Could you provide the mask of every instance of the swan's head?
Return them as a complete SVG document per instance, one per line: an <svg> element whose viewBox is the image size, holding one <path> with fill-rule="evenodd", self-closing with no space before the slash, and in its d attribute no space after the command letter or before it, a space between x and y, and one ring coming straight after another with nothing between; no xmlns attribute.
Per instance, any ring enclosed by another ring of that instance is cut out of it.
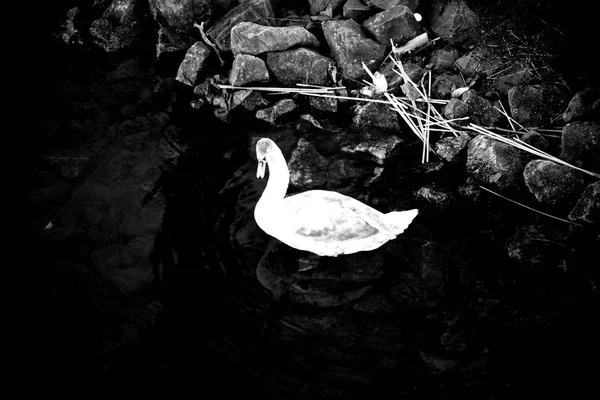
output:
<svg viewBox="0 0 600 400"><path fill-rule="evenodd" d="M267 161L267 157L272 151L274 146L275 146L274 142L270 139L266 138L262 138L257 142L256 147L256 154L258 162L257 178L264 178Z"/></svg>

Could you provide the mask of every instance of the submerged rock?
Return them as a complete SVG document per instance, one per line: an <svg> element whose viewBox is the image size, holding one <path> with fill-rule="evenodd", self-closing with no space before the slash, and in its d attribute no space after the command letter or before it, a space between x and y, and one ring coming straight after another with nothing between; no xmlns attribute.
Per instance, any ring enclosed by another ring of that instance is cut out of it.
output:
<svg viewBox="0 0 600 400"><path fill-rule="evenodd" d="M585 187L582 173L571 168L554 162L549 160L533 160L528 163L523 172L525 183L529 190L539 202L552 206L572 206Z"/></svg>
<svg viewBox="0 0 600 400"><path fill-rule="evenodd" d="M399 132L400 128L397 111L391 110L388 104L372 102L367 102L355 106L352 121L355 126L359 128L367 127L376 128L386 131L393 132Z"/></svg>
<svg viewBox="0 0 600 400"><path fill-rule="evenodd" d="M325 187L327 182L327 170L329 165L329 161L319 153L313 145L307 140L300 138L295 149L292 154L288 162L288 167L290 171L290 184L303 191Z"/></svg>
<svg viewBox="0 0 600 400"><path fill-rule="evenodd" d="M448 190L434 185L427 185L420 188L417 192L415 196L416 199L424 203L431 204L436 210L443 211L447 211L452 209L457 205L457 200L454 194Z"/></svg>
<svg viewBox="0 0 600 400"><path fill-rule="evenodd" d="M566 266L566 261L569 257L572 250L568 245L567 231L564 229L551 229L543 225L519 225L515 233L507 239L507 251L509 258L519 265L526 272L553 272L563 272L556 269L559 268L564 269Z"/></svg>

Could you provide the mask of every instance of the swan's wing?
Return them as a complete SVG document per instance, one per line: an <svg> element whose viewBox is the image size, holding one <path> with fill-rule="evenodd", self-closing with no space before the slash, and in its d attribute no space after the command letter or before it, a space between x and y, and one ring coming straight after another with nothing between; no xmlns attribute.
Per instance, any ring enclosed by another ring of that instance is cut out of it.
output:
<svg viewBox="0 0 600 400"><path fill-rule="evenodd" d="M317 190L313 190L288 197L284 199L284 215L288 216L285 223L289 224L286 228L296 235L327 240L348 240L362 238L374 235L381 232L388 233L389 228L382 220L378 211L355 199L336 192Z"/></svg>

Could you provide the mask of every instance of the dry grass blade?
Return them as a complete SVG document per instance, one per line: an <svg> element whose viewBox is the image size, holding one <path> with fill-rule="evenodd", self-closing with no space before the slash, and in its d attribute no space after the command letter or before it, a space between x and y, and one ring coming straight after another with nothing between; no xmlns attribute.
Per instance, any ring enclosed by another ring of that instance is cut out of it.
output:
<svg viewBox="0 0 600 400"><path fill-rule="evenodd" d="M518 139L511 139L497 134L477 125L471 123L468 127L474 131L522 150L528 152L537 156L574 169L597 178L600 178L600 174L575 166L561 159L544 152Z"/></svg>
<svg viewBox="0 0 600 400"><path fill-rule="evenodd" d="M580 226L580 224L567 220L545 213L523 204L511 199L497 193L483 186L479 185L479 187L495 195L513 203L523 207L540 214L560 221L575 225Z"/></svg>

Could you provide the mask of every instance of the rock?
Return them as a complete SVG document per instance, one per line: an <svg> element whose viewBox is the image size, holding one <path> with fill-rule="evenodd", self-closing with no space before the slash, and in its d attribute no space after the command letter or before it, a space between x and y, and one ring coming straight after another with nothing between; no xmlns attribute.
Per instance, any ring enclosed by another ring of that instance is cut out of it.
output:
<svg viewBox="0 0 600 400"><path fill-rule="evenodd" d="M453 91L458 88L465 86L465 84L460 76L460 75L444 73L436 77L432 85L432 97L439 99L449 99Z"/></svg>
<svg viewBox="0 0 600 400"><path fill-rule="evenodd" d="M593 88L587 87L577 92L571 99L568 104L567 108L562 115L564 122L568 123L577 120L584 120L586 119L595 120L595 122L600 122L600 88Z"/></svg>
<svg viewBox="0 0 600 400"><path fill-rule="evenodd" d="M509 145L495 140L482 135L478 135L469 142L467 156L467 164L466 169L469 174L487 183L492 184L502 190L514 189L519 187L522 182L522 174L529 157L528 153Z"/></svg>
<svg viewBox="0 0 600 400"><path fill-rule="evenodd" d="M425 365L434 376L444 373L447 373L456 369L460 362L460 361L447 356L441 355L437 355L431 354L421 350L420 355L421 359Z"/></svg>
<svg viewBox="0 0 600 400"><path fill-rule="evenodd" d="M265 62L261 59L251 55L243 54L239 54L235 56L229 75L229 81L232 86L243 86L251 83L262 82L269 82L269 74Z"/></svg>
<svg viewBox="0 0 600 400"><path fill-rule="evenodd" d="M300 137L296 148L293 152L288 162L288 167L290 171L290 184L296 188L303 191L319 188L325 188L327 181L327 170L329 165L329 161L319 153L311 143Z"/></svg>
<svg viewBox="0 0 600 400"><path fill-rule="evenodd" d="M182 32L190 32L193 28L193 24L210 20L211 16L211 8L210 3L206 0L180 0L176 1L170 0L148 0L150 11L159 26L164 26L174 28Z"/></svg>
<svg viewBox="0 0 600 400"><path fill-rule="evenodd" d="M272 124L275 124L278 119L287 114L297 109L297 105L293 100L289 99L282 99L270 107L257 111L256 116L257 119L263 120Z"/></svg>
<svg viewBox="0 0 600 400"><path fill-rule="evenodd" d="M471 137L466 133L462 133L457 137L451 136L439 140L435 145L435 152L445 161L451 163L456 163L466 161L466 149Z"/></svg>
<svg viewBox="0 0 600 400"><path fill-rule="evenodd" d="M381 12L363 22L362 26L382 44L386 47L390 45L390 39L397 45L403 45L411 39L419 35L422 31L421 27L408 7L404 6L396 6L390 8L385 11Z"/></svg>
<svg viewBox="0 0 600 400"><path fill-rule="evenodd" d="M296 26L282 27L270 27L261 25L251 22L242 22L231 29L231 51L236 55L241 53L255 55L270 52L286 50L295 46L319 46L319 42L315 36L303 27Z"/></svg>
<svg viewBox="0 0 600 400"><path fill-rule="evenodd" d="M572 250L567 245L568 241L567 230L563 229L552 229L545 225L519 225L514 234L507 239L507 251L509 258L519 265L520 268L528 272L549 272L553 269L564 268Z"/></svg>
<svg viewBox="0 0 600 400"><path fill-rule="evenodd" d="M188 49L183 60L180 65L177 73L176 80L190 86L195 86L199 73L203 72L207 60L210 55L211 50L208 46L201 42L197 42Z"/></svg>
<svg viewBox="0 0 600 400"><path fill-rule="evenodd" d="M206 22L210 20L212 14L212 10L209 2L205 0L183 0L175 2L168 0L149 0L149 9L159 27L156 49L157 58L159 58L164 54L188 49L195 41L197 35L193 34L194 27L194 23Z"/></svg>
<svg viewBox="0 0 600 400"><path fill-rule="evenodd" d="M550 144L540 133L530 131L523 134L520 139L524 142L544 152L549 153L550 151Z"/></svg>
<svg viewBox="0 0 600 400"><path fill-rule="evenodd" d="M536 127L545 125L551 122L555 116L560 115L566 104L566 98L563 92L557 86L550 84L537 84L533 85L518 85L510 89L508 93L508 101L512 117L518 122L525 127Z"/></svg>
<svg viewBox="0 0 600 400"><path fill-rule="evenodd" d="M366 37L362 31L360 25L352 20L331 20L326 22L322 25L324 36L331 50L331 54L343 74L350 79L359 79L368 77L368 75L362 66L363 61L370 71L375 71L385 56L385 47L377 42Z"/></svg>
<svg viewBox="0 0 600 400"><path fill-rule="evenodd" d="M80 31L81 27L81 12L79 7L72 7L66 14L64 18L61 23L59 32L56 36L60 38L64 43L68 45L73 44L82 44Z"/></svg>
<svg viewBox="0 0 600 400"><path fill-rule="evenodd" d="M457 190L458 194L462 197L468 200L473 203L478 203L480 200L483 192L477 185L466 183L459 186Z"/></svg>
<svg viewBox="0 0 600 400"><path fill-rule="evenodd" d="M321 111L332 112L337 112L338 108L338 103L337 99L333 98L325 97L321 97L309 96L309 102L310 106L316 109Z"/></svg>
<svg viewBox="0 0 600 400"><path fill-rule="evenodd" d="M429 205L439 211L446 211L451 210L457 205L457 200L453 193L446 189L433 185L427 185L420 188L415 195L416 200Z"/></svg>
<svg viewBox="0 0 600 400"><path fill-rule="evenodd" d="M232 9L206 30L207 35L217 47L220 51L231 51L231 32L232 28L242 22L252 22L263 25L270 25L270 21L275 17L271 2L271 0L254 0L242 2L237 6Z"/></svg>
<svg viewBox="0 0 600 400"><path fill-rule="evenodd" d="M336 11L342 4L346 0L307 0L310 5L310 15L316 15L330 7L332 8L332 11Z"/></svg>
<svg viewBox="0 0 600 400"><path fill-rule="evenodd" d="M432 31L445 40L452 44L458 44L467 46L477 42L480 38L480 33L479 28L481 24L479 17L469 8L465 1L461 0L437 0L434 5L430 18Z"/></svg>
<svg viewBox="0 0 600 400"><path fill-rule="evenodd" d="M509 72L498 77L494 79L494 88L502 98L508 96L508 91L513 87L519 85L526 85L530 84L534 80L534 76L528 68L521 69L521 67L517 67L520 69L514 72Z"/></svg>
<svg viewBox="0 0 600 400"><path fill-rule="evenodd" d="M360 20L362 16L366 14L369 9L369 7L365 5L359 0L348 0L343 7L343 16L346 18L350 18L356 20Z"/></svg>
<svg viewBox="0 0 600 400"><path fill-rule="evenodd" d="M576 166L596 172L600 172L600 124L593 122L572 122L563 127L560 158Z"/></svg>
<svg viewBox="0 0 600 400"><path fill-rule="evenodd" d="M431 51L428 60L427 68L436 71L450 69L454 66L454 64L459 57L459 53L457 49L452 47L447 47L449 48L438 49Z"/></svg>
<svg viewBox="0 0 600 400"><path fill-rule="evenodd" d="M420 2L420 0L364 0L365 4L371 8L385 10L397 6L405 6L409 8L411 12L415 12L416 9Z"/></svg>
<svg viewBox="0 0 600 400"><path fill-rule="evenodd" d="M499 55L492 49L486 46L479 46L465 54L456 61L455 64L459 71L464 75L468 77L474 76L476 74L480 74L489 75L503 65L503 61Z"/></svg>
<svg viewBox="0 0 600 400"><path fill-rule="evenodd" d="M457 99L451 99L444 108L443 112L445 117L449 119L455 119L467 117L469 116L469 107L466 103L461 100ZM455 121L455 123L460 124L468 124L468 119L463 121Z"/></svg>
<svg viewBox="0 0 600 400"><path fill-rule="evenodd" d="M479 95L476 91L471 89L463 94L462 99L468 107L470 120L474 124L482 126L496 126L501 120L503 116L499 111L495 109L491 102Z"/></svg>
<svg viewBox="0 0 600 400"><path fill-rule="evenodd" d="M359 136L351 137L343 141L340 145L341 151L348 154L365 153L371 155L378 164L382 164L391 156L398 145L402 143L402 140L396 136L392 135L363 134Z"/></svg>
<svg viewBox="0 0 600 400"><path fill-rule="evenodd" d="M596 224L600 223L600 181L596 181L588 185L573 208L568 217L571 221L588 223L592 224Z"/></svg>
<svg viewBox="0 0 600 400"><path fill-rule="evenodd" d="M421 257L419 264L415 266L417 274L419 275L431 293L443 296L445 294L447 286L447 273L446 269L448 265L447 256L447 251L437 243L432 241L427 241L420 245L419 252Z"/></svg>
<svg viewBox="0 0 600 400"><path fill-rule="evenodd" d="M359 128L369 127L391 132L400 132L400 127L397 112L390 109L389 105L384 103L366 102L366 103L356 105L354 109L354 115L352 119L352 123Z"/></svg>
<svg viewBox="0 0 600 400"><path fill-rule="evenodd" d="M547 160L536 159L529 162L523 172L525 183L530 192L534 195L538 202L552 206L572 206L584 189L584 180L581 173L569 167Z"/></svg>
<svg viewBox="0 0 600 400"><path fill-rule="evenodd" d="M269 52L267 55L267 66L275 78L282 84L294 86L298 83L327 86L330 85L329 68L334 65L333 60L321 55L316 51L304 48L278 52Z"/></svg>
<svg viewBox="0 0 600 400"><path fill-rule="evenodd" d="M92 22L89 31L95 43L108 52L112 52L129 47L137 43L139 39L141 18L142 11L140 3L136 0L113 0L109 7L104 12L101 18Z"/></svg>

